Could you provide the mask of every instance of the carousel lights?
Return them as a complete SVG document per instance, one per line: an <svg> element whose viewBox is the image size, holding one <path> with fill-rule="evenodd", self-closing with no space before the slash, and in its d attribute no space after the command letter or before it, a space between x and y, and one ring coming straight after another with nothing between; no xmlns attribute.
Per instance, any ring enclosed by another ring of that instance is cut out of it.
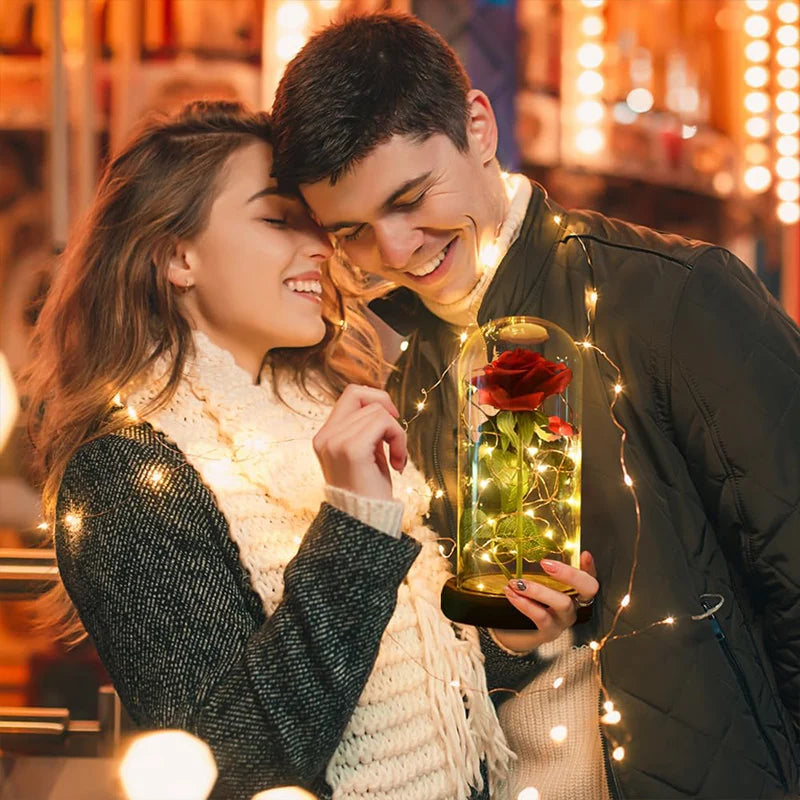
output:
<svg viewBox="0 0 800 800"><path fill-rule="evenodd" d="M763 151L752 146L770 135L769 111L770 107L770 97L764 89L768 86L770 75L768 67L763 65L769 58L770 50L767 40L770 30L770 22L767 16L755 12L746 18L743 26L746 39L746 44L744 50L746 62L743 78L747 90L744 99L744 106L748 116L745 121L745 132L750 141L745 143L742 179L745 186L750 192L759 193L766 191L772 183L772 174L768 167L764 166ZM768 7L765 2L762 7L757 2L756 7L748 5L750 11L764 11Z"/></svg>
<svg viewBox="0 0 800 800"><path fill-rule="evenodd" d="M800 219L800 188L797 183L800 178L800 161L797 154L800 149L800 95L797 88L800 83L800 49L797 44L800 37L796 23L800 15L800 4L795 0L789 0L780 4L776 11L777 19L781 24L775 32L775 39L779 47L774 58L778 68L775 80L778 92L775 98L775 108L779 113L775 121L776 138L775 143L776 158L774 169L776 179L775 192L778 202L776 213L780 222L786 225L795 225Z"/></svg>
<svg viewBox="0 0 800 800"><path fill-rule="evenodd" d="M606 54L601 38L605 28L604 18L594 10L604 6L604 0L590 4L582 3L585 9L590 9L580 20L579 32L575 56L578 67L582 70L576 80L578 99L575 108L575 116L578 124L575 135L575 145L578 151L585 154L595 154L605 147L605 135L601 127L605 116L605 107L599 96L604 87L604 78L598 70L605 60Z"/></svg>

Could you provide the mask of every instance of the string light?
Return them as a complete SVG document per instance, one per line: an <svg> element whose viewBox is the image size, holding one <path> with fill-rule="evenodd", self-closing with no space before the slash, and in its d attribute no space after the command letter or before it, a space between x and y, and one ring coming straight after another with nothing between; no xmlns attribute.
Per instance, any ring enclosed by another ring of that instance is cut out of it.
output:
<svg viewBox="0 0 800 800"><path fill-rule="evenodd" d="M568 733L568 728L564 725L558 725L553 727L550 731L550 737L554 742L559 743L563 742L567 739Z"/></svg>
<svg viewBox="0 0 800 800"><path fill-rule="evenodd" d="M441 489L437 489L434 495L436 499L441 499L444 495L444 491Z"/></svg>
<svg viewBox="0 0 800 800"><path fill-rule="evenodd" d="M527 786L518 793L516 800L540 800L540 796L539 792L537 788L533 786Z"/></svg>
<svg viewBox="0 0 800 800"><path fill-rule="evenodd" d="M601 721L606 724L614 725L619 723L621 719L621 715L619 711L612 710L609 711L601 717Z"/></svg>
<svg viewBox="0 0 800 800"><path fill-rule="evenodd" d="M630 596L631 595L627 594L622 598L621 603L620 602L621 607L626 608L630 603Z"/></svg>
<svg viewBox="0 0 800 800"><path fill-rule="evenodd" d="M749 91L744 97L744 105L748 115L745 120L745 132L751 140L765 139L769 134L770 126L768 111L770 103L769 95L760 89L768 84L769 72L761 63L766 61L769 55L769 46L766 39L770 29L769 20L759 13L753 13L744 20L745 45L744 50L746 62L743 77L746 86L759 91ZM761 193L768 189L772 181L771 171L764 166L757 150L746 144L744 151L742 179L745 187L753 193Z"/></svg>
<svg viewBox="0 0 800 800"><path fill-rule="evenodd" d="M401 341L399 347L402 352L405 352L408 348L410 343L406 340L402 340L404 341Z"/></svg>
<svg viewBox="0 0 800 800"><path fill-rule="evenodd" d="M556 689L560 688L563 684L564 683L564 679L563 677L559 677L554 680L553 684L553 688Z"/></svg>
<svg viewBox="0 0 800 800"><path fill-rule="evenodd" d="M127 408L127 414L131 421L136 422L138 421L138 415L136 411L130 404Z"/></svg>
<svg viewBox="0 0 800 800"><path fill-rule="evenodd" d="M64 524L70 532L74 533L80 530L82 525L82 519L80 515L73 513L67 513L64 518Z"/></svg>
<svg viewBox="0 0 800 800"><path fill-rule="evenodd" d="M619 395L622 391L622 385L618 383L614 385L614 390L615 394Z"/></svg>
<svg viewBox="0 0 800 800"><path fill-rule="evenodd" d="M49 526L47 522L41 522L36 526L38 530L44 531L48 531L49 530Z"/></svg>
<svg viewBox="0 0 800 800"><path fill-rule="evenodd" d="M666 618L665 617L664 623L670 625L674 624L675 620L674 617L670 616Z"/></svg>
<svg viewBox="0 0 800 800"><path fill-rule="evenodd" d="M622 761L625 756L625 749L621 746L617 746L614 750L612 754L613 758L617 761Z"/></svg>

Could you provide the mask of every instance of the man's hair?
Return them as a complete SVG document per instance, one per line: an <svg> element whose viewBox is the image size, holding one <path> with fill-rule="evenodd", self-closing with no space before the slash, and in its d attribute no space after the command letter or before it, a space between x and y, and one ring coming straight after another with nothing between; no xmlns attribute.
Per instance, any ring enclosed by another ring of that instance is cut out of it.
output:
<svg viewBox="0 0 800 800"><path fill-rule="evenodd" d="M407 135L423 141L435 133L445 134L461 152L467 150L468 92L471 86L465 71L451 47L431 28L410 15L388 12L354 17L332 24L311 38L287 67L278 87L272 114L274 138L274 173L282 184L289 186L329 179L332 184L374 149L395 135Z"/></svg>

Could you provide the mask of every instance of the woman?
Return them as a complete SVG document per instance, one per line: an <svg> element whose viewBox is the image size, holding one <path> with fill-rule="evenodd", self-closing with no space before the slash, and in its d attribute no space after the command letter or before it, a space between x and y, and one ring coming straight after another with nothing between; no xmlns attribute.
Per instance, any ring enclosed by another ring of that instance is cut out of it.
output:
<svg viewBox="0 0 800 800"><path fill-rule="evenodd" d="M423 479L406 462L405 437L389 397L378 389L381 371L376 344L351 296L324 273L332 248L296 198L282 193L271 177L270 119L230 103L194 103L176 118L149 125L108 165L83 231L73 242L36 327L39 357L30 380L34 434L46 475L45 506L53 521L59 566L65 587L132 717L140 726L185 728L211 744L220 771L214 797L244 798L274 785L299 784L324 797L488 798L485 770L502 775L509 756L488 698L476 632L452 627L438 611L438 591L448 572L432 533L421 524L428 497Z"/></svg>

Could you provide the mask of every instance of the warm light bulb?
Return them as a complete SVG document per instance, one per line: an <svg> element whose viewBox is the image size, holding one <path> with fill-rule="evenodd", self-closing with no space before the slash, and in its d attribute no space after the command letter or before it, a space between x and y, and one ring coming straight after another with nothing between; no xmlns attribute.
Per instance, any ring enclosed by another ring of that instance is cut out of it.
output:
<svg viewBox="0 0 800 800"><path fill-rule="evenodd" d="M782 156L796 156L800 151L800 140L794 136L781 136L776 141L776 151Z"/></svg>
<svg viewBox="0 0 800 800"><path fill-rule="evenodd" d="M799 203L787 202L778 205L777 212L778 219L783 223L789 225L796 224L800 218L800 207Z"/></svg>
<svg viewBox="0 0 800 800"><path fill-rule="evenodd" d="M629 474L625 474L624 478L624 482L628 487L632 487L633 485L633 481Z"/></svg>
<svg viewBox="0 0 800 800"><path fill-rule="evenodd" d="M609 712L614 710L614 705L612 701L609 700L604 702L603 707L606 712Z"/></svg>
<svg viewBox="0 0 800 800"><path fill-rule="evenodd" d="M800 118L797 114L785 113L778 116L775 125L777 131L783 135L793 136L797 134L800 129Z"/></svg>
<svg viewBox="0 0 800 800"><path fill-rule="evenodd" d="M769 107L769 96L764 92L757 91L748 93L745 97L744 104L746 109L753 114L757 114L765 112Z"/></svg>
<svg viewBox="0 0 800 800"><path fill-rule="evenodd" d="M614 387L614 391L617 395L621 393L622 391L622 387L618 382Z"/></svg>
<svg viewBox="0 0 800 800"><path fill-rule="evenodd" d="M798 30L796 26L790 25L783 25L776 30L776 40L783 46L795 46L798 42Z"/></svg>
<svg viewBox="0 0 800 800"><path fill-rule="evenodd" d="M424 401L418 401L416 405L417 411L421 411L425 408L425 404Z"/></svg>
<svg viewBox="0 0 800 800"><path fill-rule="evenodd" d="M795 181L780 181L776 187L776 195L781 201L788 202L796 202L800 197L800 185Z"/></svg>
<svg viewBox="0 0 800 800"><path fill-rule="evenodd" d="M583 125L594 125L598 123L603 119L604 113L604 107L598 100L585 100L578 104L576 108L576 119Z"/></svg>
<svg viewBox="0 0 800 800"><path fill-rule="evenodd" d="M779 92L775 99L775 105L778 110L784 113L792 113L796 112L800 106L800 95L795 91L789 91L788 90Z"/></svg>
<svg viewBox="0 0 800 800"><path fill-rule="evenodd" d="M127 413L129 418L134 422L138 420L138 416L136 411L133 407L129 405L127 408Z"/></svg>
<svg viewBox="0 0 800 800"><path fill-rule="evenodd" d="M586 128L578 133L575 141L577 149L581 152L588 154L596 153L603 149L605 142L605 138L602 132L595 128Z"/></svg>
<svg viewBox="0 0 800 800"><path fill-rule="evenodd" d="M553 218L554 222L558 225L560 225L561 221L561 216L557 215L556 214Z"/></svg>
<svg viewBox="0 0 800 800"><path fill-rule="evenodd" d="M747 35L755 39L760 39L766 37L770 30L769 20L765 16L758 14L753 14L745 20L744 29Z"/></svg>
<svg viewBox="0 0 800 800"><path fill-rule="evenodd" d="M282 28L292 30L297 30L302 28L309 22L309 13L304 3L299 0L289 0L280 5L276 14L276 20L278 25Z"/></svg>
<svg viewBox="0 0 800 800"><path fill-rule="evenodd" d="M664 620L665 623L670 625L674 624L675 620L674 617L670 616Z"/></svg>
<svg viewBox="0 0 800 800"><path fill-rule="evenodd" d="M754 88L759 88L765 86L769 79L769 74L766 68L762 66L751 66L745 71L744 80L747 85Z"/></svg>
<svg viewBox="0 0 800 800"><path fill-rule="evenodd" d="M45 531L49 530L49 526L47 522L42 522L37 525L37 529L42 530L40 531Z"/></svg>
<svg viewBox="0 0 800 800"><path fill-rule="evenodd" d="M600 36L603 32L605 28L605 23L602 17L597 15L588 15L581 21L581 28L583 35L589 37Z"/></svg>
<svg viewBox="0 0 800 800"><path fill-rule="evenodd" d="M579 65L585 69L595 69L603 62L605 54L602 46L596 43L585 43L577 50L577 58Z"/></svg>
<svg viewBox="0 0 800 800"><path fill-rule="evenodd" d="M595 651L599 650L600 646L598 642L596 641L591 641L589 644L590 650L591 648L594 652Z"/></svg>
<svg viewBox="0 0 800 800"><path fill-rule="evenodd" d="M540 800L540 794L537 788L532 786L527 786L518 793L516 800Z"/></svg>
<svg viewBox="0 0 800 800"><path fill-rule="evenodd" d="M120 765L120 778L129 800L206 800L216 780L217 770L213 755L206 743L184 731L166 730L146 734L134 740L128 749Z"/></svg>
<svg viewBox="0 0 800 800"><path fill-rule="evenodd" d="M442 498L444 496L444 492L442 489L438 489L435 493L435 498L438 499Z"/></svg>
<svg viewBox="0 0 800 800"><path fill-rule="evenodd" d="M622 761L625 756L625 751L623 747L619 746L619 747L615 748L612 754L613 758L618 761Z"/></svg>
<svg viewBox="0 0 800 800"><path fill-rule="evenodd" d="M776 60L779 65L784 68L797 68L800 63L800 50L796 47L781 47L776 54Z"/></svg>
<svg viewBox="0 0 800 800"><path fill-rule="evenodd" d="M771 183L772 177L769 169L763 166L753 166L746 170L744 176L744 181L747 188L756 193L762 192L767 190Z"/></svg>
<svg viewBox="0 0 800 800"><path fill-rule="evenodd" d="M653 108L654 99L652 94L647 88L635 88L627 96L626 101L631 110L637 113L645 113Z"/></svg>
<svg viewBox="0 0 800 800"><path fill-rule="evenodd" d="M592 346L591 342L587 341L584 341L581 343L584 348L584 349L588 349L592 347Z"/></svg>
<svg viewBox="0 0 800 800"><path fill-rule="evenodd" d="M619 723L621 719L621 715L619 711L613 710L606 713L606 714L601 717L601 721L606 724L615 724Z"/></svg>
<svg viewBox="0 0 800 800"><path fill-rule="evenodd" d="M577 88L580 93L586 95L593 95L598 94L603 90L604 82L602 75L595 71L588 70L581 73L577 80Z"/></svg>
<svg viewBox="0 0 800 800"><path fill-rule="evenodd" d="M405 352L408 348L410 343L406 340L402 340L404 341L401 341L399 347L402 352Z"/></svg>
<svg viewBox="0 0 800 800"><path fill-rule="evenodd" d="M761 39L749 42L745 48L745 54L747 59L755 63L765 62L769 58L770 52L769 44L765 41Z"/></svg>
<svg viewBox="0 0 800 800"><path fill-rule="evenodd" d="M114 397L112 401L115 406L119 407L123 407L123 403L121 399L121 396L118 392Z"/></svg>
<svg viewBox="0 0 800 800"><path fill-rule="evenodd" d="M150 477L152 484L156 486L162 481L163 475L161 471L156 469L153 472Z"/></svg>
<svg viewBox="0 0 800 800"><path fill-rule="evenodd" d="M796 157L787 157L778 158L775 167L775 172L782 180L797 180L800 175L800 160Z"/></svg>
<svg viewBox="0 0 800 800"><path fill-rule="evenodd" d="M598 294L597 291L593 290L589 292L589 298L590 304L594 306L597 302L598 298Z"/></svg>
<svg viewBox="0 0 800 800"><path fill-rule="evenodd" d="M82 520L80 516L72 513L67 513L64 518L64 523L70 532L77 532L81 527Z"/></svg>
<svg viewBox="0 0 800 800"><path fill-rule="evenodd" d="M785 2L777 7L777 17L781 22L789 24L796 23L800 14L800 9L797 2Z"/></svg>
<svg viewBox="0 0 800 800"><path fill-rule="evenodd" d="M630 595L626 594L622 599L620 604L622 608L623 608L627 607L630 603Z"/></svg>
<svg viewBox="0 0 800 800"><path fill-rule="evenodd" d="M466 341L467 337L467 333L466 331L462 331L460 335L460 341L462 344Z"/></svg>
<svg viewBox="0 0 800 800"><path fill-rule="evenodd" d="M745 129L747 133L751 138L758 139L766 137L769 132L769 123L764 117L750 117L745 124Z"/></svg>
<svg viewBox="0 0 800 800"><path fill-rule="evenodd" d="M554 680L553 684L553 688L557 689L561 687L562 686L564 682L564 678L563 677L559 677Z"/></svg>
<svg viewBox="0 0 800 800"><path fill-rule="evenodd" d="M299 33L288 33L279 37L276 43L275 50L276 54L280 60L287 62L291 60L303 46L306 40L305 36Z"/></svg>
<svg viewBox="0 0 800 800"><path fill-rule="evenodd" d="M795 69L783 69L778 72L776 79L777 84L784 89L797 89L798 85L800 85L800 73Z"/></svg>

